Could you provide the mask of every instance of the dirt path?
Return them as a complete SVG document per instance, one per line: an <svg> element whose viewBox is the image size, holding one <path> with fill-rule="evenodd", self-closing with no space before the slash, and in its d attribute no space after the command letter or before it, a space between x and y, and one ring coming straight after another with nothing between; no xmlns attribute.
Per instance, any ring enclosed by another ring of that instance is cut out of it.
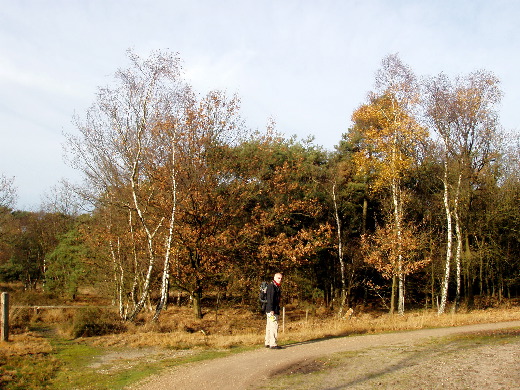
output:
<svg viewBox="0 0 520 390"><path fill-rule="evenodd" d="M478 346L463 349L433 344L433 348L429 348L427 343L433 339L467 332L488 331L520 327L520 321L401 332L385 334L357 336L294 344L280 350L261 349L213 360L185 365L169 370L158 376L152 377L131 389L150 390L183 389L187 390L220 389L297 388L302 389L368 389L375 387L405 389L412 385L416 389L462 389L466 388L509 389L520 389L520 337L513 338L513 342ZM316 370L317 375L304 375L304 380L293 375L293 382L283 382L284 377L274 377L278 374L303 374ZM326 367L327 358L333 362ZM320 375L323 370L327 375Z"/></svg>

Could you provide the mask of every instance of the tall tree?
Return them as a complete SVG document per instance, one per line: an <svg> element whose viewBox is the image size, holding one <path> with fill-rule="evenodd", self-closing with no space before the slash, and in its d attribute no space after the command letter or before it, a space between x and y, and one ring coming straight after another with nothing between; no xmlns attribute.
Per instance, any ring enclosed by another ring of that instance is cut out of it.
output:
<svg viewBox="0 0 520 390"><path fill-rule="evenodd" d="M330 246L331 228L323 215L321 204L323 197L320 186L320 174L324 175L325 154L307 143L301 143L268 134L252 139L237 146L234 150L235 175L246 184L248 194L242 207L243 211L241 222L236 225L236 232L233 236L233 245L236 249L237 267L236 275L240 275L245 289L250 290L250 284L267 277L278 271L291 275L291 280L308 280L315 275L310 270L317 261L320 252L325 250Z"/></svg>
<svg viewBox="0 0 520 390"><path fill-rule="evenodd" d="M360 283L364 262L360 261L359 250L360 237L365 233L368 223L369 200L372 206L376 204L370 198L367 184L370 180L368 176L356 174L357 169L352 156L359 150L361 137L354 129L350 129L349 133L344 135L342 140L328 160L328 179L326 183L327 191L332 202L323 202L323 205L331 210L332 219L336 228L336 239L337 261L339 265L339 277L341 285L341 294L339 316L343 315L343 310L346 305L351 305L353 297L351 291Z"/></svg>
<svg viewBox="0 0 520 390"><path fill-rule="evenodd" d="M149 301L152 289L158 288L159 299L156 305L153 319L157 320L166 303L170 286L187 291L193 299L196 317L202 316L200 303L203 289L216 273L221 272L227 258L221 247L226 226L236 209L229 208L234 195L226 191L235 186L236 181L230 180L222 151L237 142L243 128L239 113L239 101L237 97L227 98L222 92L214 91L199 99L181 77L179 60L175 55L157 52L145 61L130 52L131 68L116 72L116 86L101 89L96 104L88 111L85 125L78 122L81 137L69 137L69 145L79 167L86 175L99 216L98 221L104 221L106 241L109 247L107 252L113 263L115 293L123 319L133 320ZM158 259L162 259L162 266L157 266ZM155 285L155 280L160 280L160 286Z"/></svg>
<svg viewBox="0 0 520 390"><path fill-rule="evenodd" d="M476 183L479 173L496 158L496 145L499 123L496 105L500 102L502 94L499 87L499 80L488 71L476 71L464 77L457 77L453 83L444 73L426 80L424 98L427 119L440 137L444 147L444 170L443 179L447 242L444 272L441 290L441 301L438 312L442 314L445 310L447 301L451 262L453 257L453 233L455 233L456 248L454 257L456 270L456 294L453 308L456 310L459 303L461 288L461 259L463 243L468 233L468 219L472 193L472 185Z"/></svg>
<svg viewBox="0 0 520 390"><path fill-rule="evenodd" d="M88 255L86 246L82 243L82 238L78 229L75 228L62 235L60 240L55 249L46 253L48 267L46 271L46 290L64 295L70 299L75 299L81 284L85 284L86 268Z"/></svg>
<svg viewBox="0 0 520 390"><path fill-rule="evenodd" d="M202 317L201 299L204 290L218 275L226 273L232 262L229 245L230 228L241 211L244 184L234 173L230 164L229 149L241 139L244 130L240 116L240 102L237 96L228 99L223 92L214 91L209 93L199 102L191 106L187 113L186 120L181 127L178 135L176 159L178 203L177 222L173 234L176 250L176 258L174 268L176 287L189 293L192 300L196 317Z"/></svg>
<svg viewBox="0 0 520 390"><path fill-rule="evenodd" d="M120 311L123 318L133 320L148 300L157 258L165 259L163 270L168 269L169 252L171 248L171 230L175 209L173 185L169 186L170 190L167 197L158 198L157 191L161 180L171 181L176 172L171 172L164 177L157 178L156 166L169 166L172 170L171 157L164 161L158 161L157 147L170 156L174 155L175 139L178 123L184 114L184 109L193 95L180 77L181 68L179 59L175 54L156 52L147 59L142 59L129 50L130 68L120 70L115 74L116 84L112 87L99 88L97 102L88 110L84 124L77 120L80 136L68 135L68 148L74 159L73 164L85 174L86 184L83 193L99 204L108 205L103 210L126 214L127 226L125 235L143 243L146 250L143 254L135 245L131 257L135 260L131 264L140 266L133 269L132 286L139 280L141 284L138 300L130 306L124 301L129 294L118 292ZM115 270L121 270L121 264L118 260L116 248L120 248L121 236L108 236L114 238L109 241ZM114 219L110 216L107 220L107 232L114 231L112 223ZM121 275L115 275L114 280L124 280ZM144 279L136 277L144 271ZM116 285L116 289L125 289L123 285Z"/></svg>
<svg viewBox="0 0 520 390"><path fill-rule="evenodd" d="M399 314L404 314L405 275L402 248L404 221L404 207L406 196L403 180L409 172L418 156L419 148L427 136L426 130L420 126L415 117L415 113L419 99L419 91L415 76L409 67L402 63L397 55L389 55L383 59L381 68L376 75L376 92L370 94L368 103L356 110L353 115L356 131L362 133L365 147L354 155L361 171L375 176L372 187L376 190L389 189L393 208L392 212L393 216L391 221L393 228L396 245L396 264L393 283L398 285L398 310ZM394 309L392 298L391 312Z"/></svg>

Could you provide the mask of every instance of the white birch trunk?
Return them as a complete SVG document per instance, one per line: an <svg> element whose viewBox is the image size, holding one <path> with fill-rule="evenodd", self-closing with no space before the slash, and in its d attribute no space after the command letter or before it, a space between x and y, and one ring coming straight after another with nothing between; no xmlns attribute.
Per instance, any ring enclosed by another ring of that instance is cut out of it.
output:
<svg viewBox="0 0 520 390"><path fill-rule="evenodd" d="M453 312L456 312L459 304L460 299L461 287L461 263L462 241L462 229L460 224L459 211L458 207L459 203L461 181L462 175L460 172L458 180L456 193L454 201L454 209L455 229L457 245L456 250L455 256L456 276L456 295L453 307Z"/></svg>
<svg viewBox="0 0 520 390"><path fill-rule="evenodd" d="M175 144L173 139L172 144L172 173L171 177L172 181L172 204L170 220L168 234L165 240L165 256L164 260L161 290L161 296L152 321L157 321L161 312L165 306L167 302L170 274L170 265L171 251L175 221L176 205L176 191L177 189L175 163Z"/></svg>
<svg viewBox="0 0 520 390"><path fill-rule="evenodd" d="M126 319L126 312L124 307L123 296L123 291L124 269L121 263L120 258L120 250L119 248L120 244L118 238L118 247L117 252L114 248L114 244L112 240L109 241L109 246L113 264L113 275L115 286L115 296L117 301L119 312L120 318Z"/></svg>
<svg viewBox="0 0 520 390"><path fill-rule="evenodd" d="M401 242L402 240L401 213L401 208L398 191L399 191L397 180L395 177L392 181L392 195L394 207L394 219L396 236L397 244L397 257L398 261L397 265L398 287L398 313L403 316L404 313L405 294L403 265L402 248Z"/></svg>
<svg viewBox="0 0 520 390"><path fill-rule="evenodd" d="M137 303L137 293L139 285L140 279L140 272L136 244L137 240L135 239L135 235L133 226L132 213L133 213L131 209L129 209L129 229L131 234L132 240L132 251L134 264L133 267L133 280L131 289L130 294L130 301L134 307Z"/></svg>
<svg viewBox="0 0 520 390"><path fill-rule="evenodd" d="M147 301L150 287L152 273L155 262L155 255L153 246L155 235L162 224L163 218L158 224L153 232L149 229L138 198L138 179L139 175L138 168L139 159L142 151L141 138L142 131L140 130L137 137L138 147L132 170L131 181L132 197L136 211L147 237L148 265L146 274L142 290L140 293L140 298L133 310L128 316L128 320L133 320L141 310Z"/></svg>
<svg viewBox="0 0 520 390"><path fill-rule="evenodd" d="M340 264L341 282L341 301L339 313L339 317L342 317L346 299L346 291L345 270L345 266L343 256L343 249L341 235L341 223L338 210L335 188L336 184L334 183L332 187L332 192L336 223L337 225L338 252L338 259Z"/></svg>
<svg viewBox="0 0 520 390"><path fill-rule="evenodd" d="M444 165L444 174L443 178L444 196L444 204L447 222L447 242L445 264L445 270L442 283L441 290L441 301L438 310L439 315L444 313L446 305L447 299L448 288L450 271L451 260L452 256L452 219L449 201L448 169L448 163L446 158Z"/></svg>

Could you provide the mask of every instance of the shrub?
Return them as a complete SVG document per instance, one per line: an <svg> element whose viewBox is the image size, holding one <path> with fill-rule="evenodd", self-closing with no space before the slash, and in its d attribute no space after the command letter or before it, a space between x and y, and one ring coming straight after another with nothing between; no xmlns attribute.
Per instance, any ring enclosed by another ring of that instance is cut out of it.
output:
<svg viewBox="0 0 520 390"><path fill-rule="evenodd" d="M126 329L124 325L115 312L106 309L98 308L84 308L86 309L77 310L72 319L72 328L70 332L70 335L75 338L80 337L86 337L99 336L124 332Z"/></svg>

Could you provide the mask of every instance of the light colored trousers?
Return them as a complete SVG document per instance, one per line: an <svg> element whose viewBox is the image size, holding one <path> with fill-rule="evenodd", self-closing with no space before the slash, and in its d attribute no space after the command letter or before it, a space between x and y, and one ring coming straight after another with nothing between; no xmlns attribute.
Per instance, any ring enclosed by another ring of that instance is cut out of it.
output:
<svg viewBox="0 0 520 390"><path fill-rule="evenodd" d="M270 347L277 346L278 330L278 323L279 315L272 315L269 313L267 313L266 327L265 340L265 345L272 346Z"/></svg>

